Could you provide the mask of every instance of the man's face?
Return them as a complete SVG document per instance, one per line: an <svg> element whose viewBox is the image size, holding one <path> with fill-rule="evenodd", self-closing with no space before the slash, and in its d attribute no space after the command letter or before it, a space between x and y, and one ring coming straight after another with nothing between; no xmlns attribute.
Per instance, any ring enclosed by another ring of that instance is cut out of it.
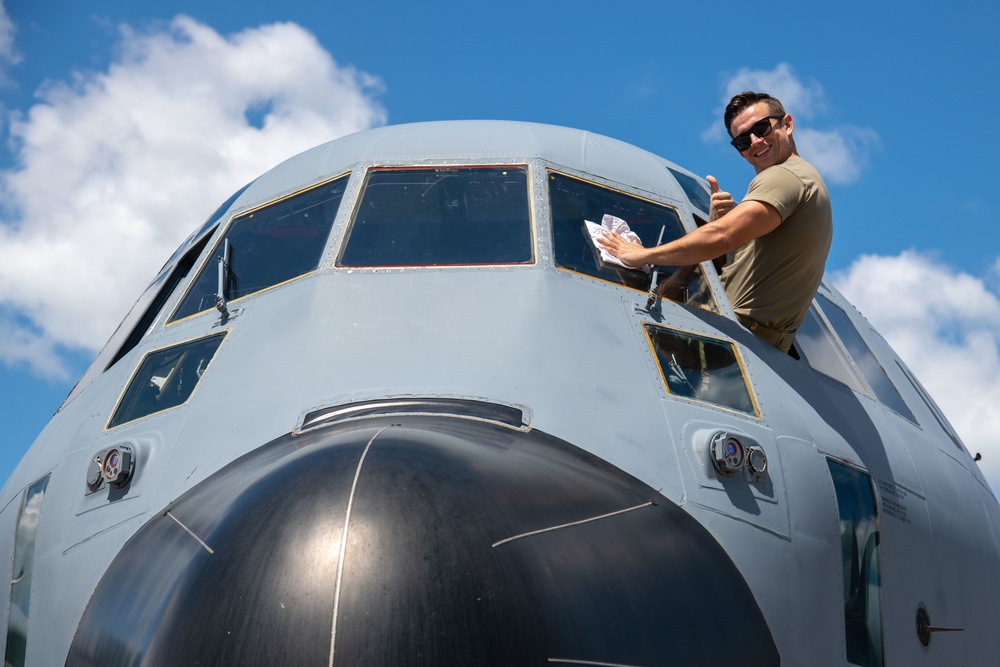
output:
<svg viewBox="0 0 1000 667"><path fill-rule="evenodd" d="M740 154L754 167L756 174L773 165L783 163L794 153L794 147L792 141L793 122L791 116L786 114L782 119L773 119L769 121L772 131L762 138L755 134L751 135L751 145ZM730 129L733 137L749 130L758 122L773 114L767 104L757 103L746 108L733 119Z"/></svg>

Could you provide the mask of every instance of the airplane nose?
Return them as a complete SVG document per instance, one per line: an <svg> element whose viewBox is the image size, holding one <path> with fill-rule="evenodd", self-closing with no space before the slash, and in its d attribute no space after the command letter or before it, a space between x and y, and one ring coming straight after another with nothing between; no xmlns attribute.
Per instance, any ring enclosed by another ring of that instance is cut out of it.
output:
<svg viewBox="0 0 1000 667"><path fill-rule="evenodd" d="M780 660L768 626L745 580L719 543L693 517L643 483L573 445L535 430L522 432L479 421L445 417L398 417L357 421L299 435L286 435L236 460L186 493L138 531L116 556L98 586L81 621L66 664L114 666L243 665L634 665L712 665L777 666Z"/></svg>

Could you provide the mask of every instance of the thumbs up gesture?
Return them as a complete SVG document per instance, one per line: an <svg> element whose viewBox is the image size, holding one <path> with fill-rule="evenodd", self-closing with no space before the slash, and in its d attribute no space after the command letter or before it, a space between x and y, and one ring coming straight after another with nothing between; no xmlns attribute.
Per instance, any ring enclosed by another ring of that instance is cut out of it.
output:
<svg viewBox="0 0 1000 667"><path fill-rule="evenodd" d="M711 189L711 198L709 216L709 221L717 220L730 211L735 206L735 202L729 192L720 191L717 179L710 175L706 177Z"/></svg>

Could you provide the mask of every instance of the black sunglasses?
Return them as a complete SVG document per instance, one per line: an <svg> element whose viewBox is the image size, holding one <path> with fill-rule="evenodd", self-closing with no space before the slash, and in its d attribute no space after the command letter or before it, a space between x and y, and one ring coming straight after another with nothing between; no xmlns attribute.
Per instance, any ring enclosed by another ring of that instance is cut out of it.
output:
<svg viewBox="0 0 1000 667"><path fill-rule="evenodd" d="M748 130L735 136L730 142L738 151L742 152L748 149L752 143L751 134L759 138L762 138L770 134L774 127L770 122L771 119L782 119L785 115L771 115L762 119L757 122Z"/></svg>

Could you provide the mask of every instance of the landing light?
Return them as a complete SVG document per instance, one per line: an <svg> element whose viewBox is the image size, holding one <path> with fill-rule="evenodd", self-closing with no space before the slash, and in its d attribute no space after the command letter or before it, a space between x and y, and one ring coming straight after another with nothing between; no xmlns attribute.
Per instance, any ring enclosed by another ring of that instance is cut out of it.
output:
<svg viewBox="0 0 1000 667"><path fill-rule="evenodd" d="M742 469L745 465L747 454L746 448L739 439L724 432L719 432L713 437L711 445L712 457L715 467L719 473L728 476Z"/></svg>
<svg viewBox="0 0 1000 667"><path fill-rule="evenodd" d="M749 474L758 479L765 475L767 471L767 458L763 449L759 447L748 447L746 467Z"/></svg>
<svg viewBox="0 0 1000 667"><path fill-rule="evenodd" d="M120 489L125 487L134 474L136 465L136 457L132 444L122 443L96 453L89 462L86 477L86 494L91 494L96 492L107 485Z"/></svg>
<svg viewBox="0 0 1000 667"><path fill-rule="evenodd" d="M110 484L119 487L123 486L131 475L133 467L133 458L131 448L125 445L122 445L108 450L103 459L102 468L102 473L105 480Z"/></svg>

